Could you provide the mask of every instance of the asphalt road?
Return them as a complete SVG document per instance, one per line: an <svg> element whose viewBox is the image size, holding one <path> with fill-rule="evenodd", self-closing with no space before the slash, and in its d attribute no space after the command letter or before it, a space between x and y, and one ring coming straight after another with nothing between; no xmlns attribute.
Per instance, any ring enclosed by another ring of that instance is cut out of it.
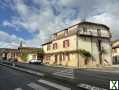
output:
<svg viewBox="0 0 119 90"><path fill-rule="evenodd" d="M64 83L60 81L47 79L48 78L43 78L33 75L28 74L23 72L11 69L7 67L3 66L0 65L0 90L83 90L79 88L77 88L67 83Z"/></svg>
<svg viewBox="0 0 119 90"><path fill-rule="evenodd" d="M95 71L91 70L93 71L86 69L79 69L81 70L77 69L79 70L75 70L74 74L75 72L75 82L77 83L81 83L88 84L89 85L98 87L103 88L109 89L110 85L110 80L115 80L115 81L119 80L119 73L107 72ZM30 69L30 68L35 70L51 72L52 73L53 72L57 72L55 71L60 70L60 68L55 68L51 67L51 68L48 66L33 65L25 64L20 64L20 66L25 67ZM113 67L111 71L113 71L116 69L114 68ZM117 70L119 69L117 68L116 68Z"/></svg>

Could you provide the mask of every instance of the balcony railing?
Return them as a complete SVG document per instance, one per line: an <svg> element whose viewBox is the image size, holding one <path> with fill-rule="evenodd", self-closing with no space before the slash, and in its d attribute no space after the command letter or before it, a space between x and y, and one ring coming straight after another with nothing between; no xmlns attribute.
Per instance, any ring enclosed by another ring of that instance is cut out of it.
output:
<svg viewBox="0 0 119 90"><path fill-rule="evenodd" d="M106 33L102 33L102 31L100 35L99 36L97 32L88 31L84 32L85 31L79 31L78 34L79 35L91 36L98 37L108 37L110 36Z"/></svg>

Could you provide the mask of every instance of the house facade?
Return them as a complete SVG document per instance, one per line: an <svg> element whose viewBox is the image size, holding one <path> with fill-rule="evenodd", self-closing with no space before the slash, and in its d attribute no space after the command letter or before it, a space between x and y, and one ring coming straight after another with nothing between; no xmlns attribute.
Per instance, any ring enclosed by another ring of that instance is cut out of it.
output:
<svg viewBox="0 0 119 90"><path fill-rule="evenodd" d="M19 47L15 49L9 48L0 48L0 59L7 60L16 60L20 62L25 62L25 63L30 61L31 60L35 59L40 60L38 59L42 60L43 56L42 51L41 53L41 48L29 47L25 47L21 44L23 43L21 42Z"/></svg>
<svg viewBox="0 0 119 90"><path fill-rule="evenodd" d="M11 59L16 59L17 58L18 50L17 49L7 48L0 48L0 59L10 60Z"/></svg>
<svg viewBox="0 0 119 90"><path fill-rule="evenodd" d="M119 40L116 40L112 42L112 54L113 62L112 60L113 64L119 64Z"/></svg>
<svg viewBox="0 0 119 90"><path fill-rule="evenodd" d="M54 33L51 40L43 44L42 44L44 52L44 56L43 61L45 64L55 65L59 65L69 67L80 68L95 67L112 65L111 56L111 40L110 42L111 37L111 33L109 29L106 25L89 22L82 22L77 24L76 24L61 31Z"/></svg>

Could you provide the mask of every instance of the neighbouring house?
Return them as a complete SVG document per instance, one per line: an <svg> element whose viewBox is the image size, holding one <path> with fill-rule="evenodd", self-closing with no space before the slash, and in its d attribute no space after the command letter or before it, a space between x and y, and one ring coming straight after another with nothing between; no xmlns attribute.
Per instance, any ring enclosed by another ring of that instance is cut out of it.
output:
<svg viewBox="0 0 119 90"><path fill-rule="evenodd" d="M53 34L52 39L51 39L47 42L43 44L42 45L44 53L44 55L43 60L44 64L54 65L58 65L62 66L78 68L98 67L99 67L112 65L111 54L112 56L111 49L111 35L112 37L110 30L106 25L90 22L81 22L77 24L76 24L65 29L61 31L57 32Z"/></svg>
<svg viewBox="0 0 119 90"><path fill-rule="evenodd" d="M17 49L7 48L0 48L0 59L8 60L12 59L16 59L17 58L18 50Z"/></svg>
<svg viewBox="0 0 119 90"><path fill-rule="evenodd" d="M20 62L28 62L33 59L35 59L40 60L38 59L42 60L43 58L43 53L41 48L29 47L25 47L21 44L23 43L21 42L19 47L17 49L5 48L0 48L0 55L1 59L8 60L13 60L14 59Z"/></svg>
<svg viewBox="0 0 119 90"><path fill-rule="evenodd" d="M40 60L38 59L42 60L43 58L42 49L41 48L29 47L25 47L21 45L18 47L19 55L18 60L23 62L27 62L33 59L35 59Z"/></svg>
<svg viewBox="0 0 119 90"><path fill-rule="evenodd" d="M116 41L112 41L112 57L113 59L112 60L113 64L119 64L119 40L114 40Z"/></svg>

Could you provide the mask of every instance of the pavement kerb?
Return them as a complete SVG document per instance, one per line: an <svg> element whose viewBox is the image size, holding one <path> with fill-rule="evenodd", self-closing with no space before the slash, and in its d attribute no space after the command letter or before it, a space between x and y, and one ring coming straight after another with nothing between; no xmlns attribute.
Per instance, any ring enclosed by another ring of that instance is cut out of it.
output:
<svg viewBox="0 0 119 90"><path fill-rule="evenodd" d="M54 75L50 73L47 73L43 74L45 73L40 73L36 71L34 71L27 69L20 68L8 65L4 64L0 64L1 65L8 67L12 69L18 70L23 72L28 73L32 75L36 75L42 77L50 79L52 79L63 82L68 83L71 85L78 87L77 86L78 83L74 82L75 80L70 78L66 78ZM80 88L81 88L81 87L80 86Z"/></svg>
<svg viewBox="0 0 119 90"><path fill-rule="evenodd" d="M43 77L44 76L46 75L43 73L41 73L34 71L26 69L20 68L17 67L4 64L0 64L1 65L11 68L17 70L27 73L39 76Z"/></svg>
<svg viewBox="0 0 119 90"><path fill-rule="evenodd" d="M54 79L58 81L58 80L62 82L69 83L69 84L83 89L84 90L88 90L84 87L79 87L78 84L79 86L79 82L75 82L76 80L77 79L66 78L54 75L50 73L44 73L46 74L42 73L37 72L39 71L28 70L30 69L25 69L17 67L4 64L1 64L0 62L0 65L2 65L13 69L18 70L23 72L28 73L32 75L34 75L47 78L50 79ZM106 90L108 89L103 89Z"/></svg>

